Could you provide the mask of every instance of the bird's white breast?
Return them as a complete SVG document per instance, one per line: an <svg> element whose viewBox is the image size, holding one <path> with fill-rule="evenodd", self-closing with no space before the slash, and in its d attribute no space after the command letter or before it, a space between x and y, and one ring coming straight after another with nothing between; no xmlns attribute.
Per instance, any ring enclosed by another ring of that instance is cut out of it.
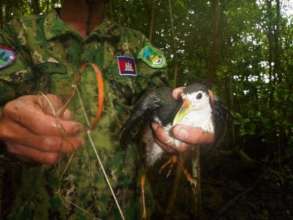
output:
<svg viewBox="0 0 293 220"><path fill-rule="evenodd" d="M214 126L212 118L212 111L210 107L196 111L192 111L188 114L179 122L176 124L180 124L187 125L193 127L201 128L202 130L207 132L214 133ZM145 133L143 138L144 142L146 145L146 160L147 166L151 166L162 156L164 152L160 146L154 141L153 133L150 127L148 127ZM179 146L182 142L179 140L174 138L170 138L170 142L171 140L175 146ZM165 129L166 133L169 133L171 128L176 125L169 125L165 126Z"/></svg>
<svg viewBox="0 0 293 220"><path fill-rule="evenodd" d="M148 127L145 132L143 138L143 140L146 146L145 145L146 153L146 162L147 166L151 166L162 156L163 152L162 148L155 142L153 135L153 133L150 127Z"/></svg>
<svg viewBox="0 0 293 220"><path fill-rule="evenodd" d="M187 125L192 127L196 127L200 128L205 131L213 133L214 131L214 127L212 118L212 114L211 110L207 109L207 110L196 111L192 111L183 118L178 124L182 124Z"/></svg>
<svg viewBox="0 0 293 220"><path fill-rule="evenodd" d="M214 133L214 125L212 117L212 111L210 107L208 107L203 109L195 111L192 111L189 113L179 122L176 124L180 124L189 126L199 128L206 132ZM181 143L181 141L176 139L174 139L174 142L175 146L179 146Z"/></svg>

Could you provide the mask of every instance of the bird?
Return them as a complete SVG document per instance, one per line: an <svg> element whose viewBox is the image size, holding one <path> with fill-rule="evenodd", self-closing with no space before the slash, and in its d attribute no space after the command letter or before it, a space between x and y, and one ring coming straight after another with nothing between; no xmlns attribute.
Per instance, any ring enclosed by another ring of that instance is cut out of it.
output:
<svg viewBox="0 0 293 220"><path fill-rule="evenodd" d="M137 102L130 116L122 128L120 142L122 146L127 146L129 142L131 142L132 137L131 133L140 122L145 126L143 137L143 141L145 144L145 159L147 167L151 167L167 153L163 150L155 140L153 134L151 127L149 126L151 122L157 122L162 126L166 132L171 133L171 129L178 124L181 124L199 128L206 132L214 133L215 131L212 103L208 87L201 83L192 83L184 88L178 100L174 99L172 95L172 89L168 87L163 87L147 91ZM181 141L174 138L172 140L175 147L179 147Z"/></svg>
<svg viewBox="0 0 293 220"><path fill-rule="evenodd" d="M173 98L172 93L172 89L168 87L162 87L149 90L142 95L135 104L132 112L121 129L120 144L125 147L131 142L135 142L136 139L141 137L140 134L143 133L142 141L144 144L144 156L146 169L156 167L156 163L161 164L159 161L163 162L159 170L160 174L166 167L170 166L169 172L177 163L177 170L181 170L192 187L192 190L196 196L198 205L200 202L200 147L198 146L190 149L195 151L191 152L193 153L176 151L176 148L180 146L181 141L172 136L172 128L179 124L200 128L205 132L216 134L216 123L221 117L221 108L220 104L211 93L207 86L201 83L196 82L184 87L178 99ZM172 154L164 151L156 141L151 126L152 121L159 123L170 136L176 152ZM146 219L147 214L144 191L146 174L143 174L140 180L143 216L142 219ZM191 174L186 168L186 160L192 164L192 169ZM172 210L172 202L170 205L168 210ZM175 178L174 185L179 182ZM167 157L167 161L163 161Z"/></svg>

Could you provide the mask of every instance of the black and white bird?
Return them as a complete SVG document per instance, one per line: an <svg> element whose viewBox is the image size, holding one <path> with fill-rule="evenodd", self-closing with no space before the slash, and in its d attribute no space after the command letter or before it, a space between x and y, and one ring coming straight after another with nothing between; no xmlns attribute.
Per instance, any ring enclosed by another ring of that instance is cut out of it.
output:
<svg viewBox="0 0 293 220"><path fill-rule="evenodd" d="M145 143L145 157L147 166L151 166L163 156L165 152L157 143L154 139L152 131L150 126L150 122L157 122L162 125L168 133L175 125L179 124L188 125L188 126L200 128L204 131L214 133L215 131L212 103L208 88L204 85L199 83L194 83L184 88L180 98L177 100L172 97L172 89L165 87L149 91L140 98L134 108L134 110L122 129L121 134L121 145L124 146L128 144L132 136L130 134L137 126L141 121L146 128L143 135L143 139ZM173 141L176 147L180 145L181 141L174 138Z"/></svg>
<svg viewBox="0 0 293 220"><path fill-rule="evenodd" d="M167 87L155 89L148 91L139 99L134 108L132 113L124 125L121 131L121 138L120 140L121 146L127 146L131 140L135 142L137 137L141 141L141 130L143 134L142 142L144 142L144 153L146 169L140 180L142 204L142 219L146 219L147 214L144 185L145 187L145 179L148 175L150 177L155 173L156 178L158 173L156 167L160 166L159 175L169 165L173 168L176 163L176 169L185 175L187 180L191 185L196 204L200 204L200 147L196 147L184 153L177 152L173 154L168 153L163 150L156 141L151 126L151 122L158 122L172 138L172 128L178 124L181 124L199 128L206 132L213 133L217 142L218 137L222 126L224 126L228 113L219 101L215 100L206 86L199 83L194 83L185 87L177 100L172 97L172 89ZM179 182L180 175L175 175L172 189L176 190L176 187ZM172 143L177 147L182 143L179 139L171 138ZM166 207L168 213L173 207L174 200L170 198L171 203ZM154 181L156 186L152 189L157 189L157 179ZM167 176L171 173L172 169L168 169ZM166 194L169 195L170 189L166 189ZM159 187L160 199L162 192ZM152 172L150 176L147 170ZM176 194L170 193L171 197Z"/></svg>

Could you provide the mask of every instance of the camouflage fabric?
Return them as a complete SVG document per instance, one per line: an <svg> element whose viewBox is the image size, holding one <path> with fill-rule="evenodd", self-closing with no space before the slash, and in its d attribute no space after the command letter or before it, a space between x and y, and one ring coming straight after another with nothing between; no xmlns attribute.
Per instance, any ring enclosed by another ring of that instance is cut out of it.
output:
<svg viewBox="0 0 293 220"><path fill-rule="evenodd" d="M105 104L102 117L97 127L92 134L113 186L126 215L126 219L139 219L139 201L137 179L140 172L141 159L135 146L130 147L126 150L119 146L119 131L130 110L133 103L137 98L147 87L156 86L162 83L163 69L154 69L137 58L140 51L149 42L141 33L128 28L121 27L107 20L98 26L86 39L82 39L80 35L60 20L58 14L54 11L48 14L40 16L30 16L14 20L4 27L0 35L0 45L5 45L14 49L17 57L14 63L0 71L0 102L2 106L8 101L25 94L37 94L50 92L59 96L66 101L72 92L72 83L76 81L77 76L82 77L78 83L87 113L90 117L94 116L97 109L97 85L94 71L89 65L80 76L79 70L81 63L95 63L100 67L103 73L105 88ZM8 162L6 158L2 155L0 173L1 177L1 209L0 218L15 219L34 219L38 220L53 219L119 219L118 212L99 168L93 151L88 142L82 149L67 157L54 167L34 166L20 162ZM136 58L137 76L122 76L118 74L117 56L124 55ZM76 120L84 122L81 106L78 98L74 97L70 104L70 108L75 115Z"/></svg>

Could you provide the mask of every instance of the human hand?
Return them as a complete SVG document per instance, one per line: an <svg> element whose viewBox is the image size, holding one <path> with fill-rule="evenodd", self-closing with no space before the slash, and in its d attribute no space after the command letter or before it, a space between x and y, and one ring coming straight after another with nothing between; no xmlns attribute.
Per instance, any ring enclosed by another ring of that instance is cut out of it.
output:
<svg viewBox="0 0 293 220"><path fill-rule="evenodd" d="M152 125L152 129L153 129L156 142L166 151L170 153L180 152L184 152L190 149L197 144L208 144L213 143L214 139L214 134L206 132L199 128L189 126L181 125L180 124L173 127L169 135L160 124L153 122ZM172 94L175 99L179 99L181 94L183 91L184 87L179 87L174 89ZM179 140L183 142L178 146L175 145L173 139L175 138ZM214 97L211 91L209 91L209 95L213 101Z"/></svg>
<svg viewBox="0 0 293 220"><path fill-rule="evenodd" d="M54 113L53 109L57 110L63 108L63 103L57 96L49 94L47 95L48 101L45 96L37 95L23 96L9 102L5 105L0 120L0 139L6 143L7 151L12 154L21 158L26 159L40 163L52 165L59 160L63 153L71 153L82 145L83 140L80 136L80 133L83 128L81 124L72 120L70 111L67 109L59 116Z"/></svg>

